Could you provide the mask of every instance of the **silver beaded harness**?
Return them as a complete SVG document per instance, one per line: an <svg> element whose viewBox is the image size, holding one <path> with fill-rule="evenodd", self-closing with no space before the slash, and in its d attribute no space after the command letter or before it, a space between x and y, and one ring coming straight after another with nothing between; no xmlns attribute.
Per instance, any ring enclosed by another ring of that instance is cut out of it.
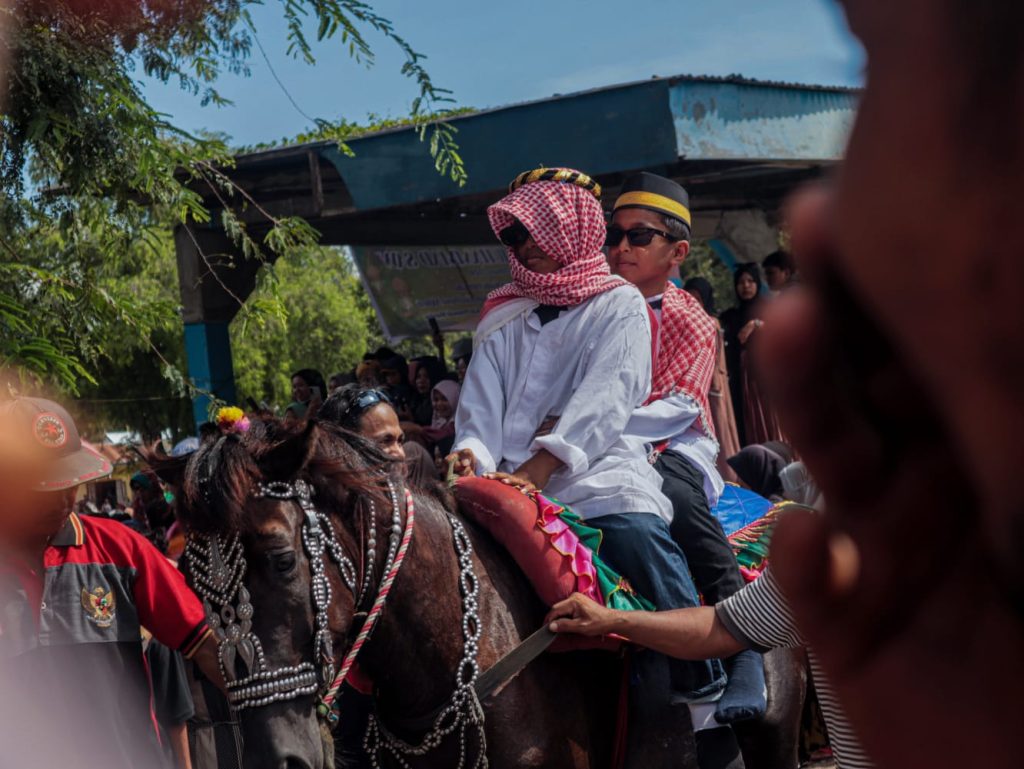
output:
<svg viewBox="0 0 1024 769"><path fill-rule="evenodd" d="M315 617L314 662L274 669L268 667L260 640L252 631L253 605L243 583L247 565L238 532L227 536L190 533L184 555L189 568L193 588L201 596L208 623L218 643L218 659L230 705L237 710L260 707L314 693L331 682L336 668L328 620L331 590L325 571L326 554L336 563L359 608L369 591L376 559L376 513L371 501L371 526L366 543L366 567L357 593L357 569L345 554L327 518L317 512L312 501L312 487L304 481L261 483L252 496L297 501L304 513L301 536L311 568L311 588ZM472 544L460 521L448 515L460 568L459 582L462 595L464 648L451 698L436 717L431 728L418 745L410 745L389 731L375 715L371 715L364 744L374 769L379 769L381 751L393 757L400 766L409 769L409 759L419 758L438 748L446 737L457 732L459 739L459 759L456 769L463 769L467 764L467 736L471 730L476 733L479 748L473 769L487 769L484 714L474 687L479 674L477 658L481 628L478 610L479 582L472 565ZM387 574L397 554L402 534L401 511L397 492L388 481L393 517L383 574ZM239 657L245 664L247 674L239 678L237 664Z"/></svg>
<svg viewBox="0 0 1024 769"><path fill-rule="evenodd" d="M315 618L314 661L275 669L269 669L260 640L252 630L253 606L244 582L247 565L238 533L226 536L191 533L184 553L194 589L202 599L208 622L218 644L218 662L226 684L229 703L238 711L316 693L323 682L329 683L334 676L335 662L327 617L332 591L324 568L327 554L337 564L342 578L360 605L370 588L376 557L376 514L371 502L371 528L366 544L366 567L361 586L357 587L357 572L352 560L344 553L327 518L318 514L312 503L312 488L301 479L290 483L277 481L259 484L253 497L297 501L304 513L301 536L311 568L311 588ZM396 491L389 481L389 488L393 509L389 548L384 569L386 573L394 559L401 536L401 512ZM238 659L245 663L245 675L239 675Z"/></svg>
<svg viewBox="0 0 1024 769"><path fill-rule="evenodd" d="M383 751L404 769L411 769L409 760L423 757L440 746L447 736L458 733L459 745L459 757L454 769L463 769L468 766L467 737L471 730L476 733L479 748L475 762L470 765L475 769L486 769L488 765L484 727L485 717L474 686L479 675L477 658L481 628L478 610L479 582L474 572L472 560L472 544L461 522L449 514L448 518L453 531L454 545L460 568L459 582L462 594L463 613L462 628L464 643L463 656L456 672L455 689L449 701L437 715L431 728L417 745L410 745L389 731L373 713L370 717L364 745L374 769L381 769L380 755Z"/></svg>

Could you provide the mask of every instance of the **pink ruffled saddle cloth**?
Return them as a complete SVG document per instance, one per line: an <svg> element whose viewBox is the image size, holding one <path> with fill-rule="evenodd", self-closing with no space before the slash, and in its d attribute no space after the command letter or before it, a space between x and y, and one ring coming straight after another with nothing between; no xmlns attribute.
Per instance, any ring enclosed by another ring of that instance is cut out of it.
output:
<svg viewBox="0 0 1024 769"><path fill-rule="evenodd" d="M454 491L461 512L485 528L513 557L544 604L550 607L578 591L603 605L622 610L653 610L654 606L633 590L628 581L600 558L601 531L585 524L576 514L553 498L539 493L530 497L501 482L477 477L457 479ZM566 636L558 640L552 649L559 651L586 648L618 649L621 639L585 639Z"/></svg>

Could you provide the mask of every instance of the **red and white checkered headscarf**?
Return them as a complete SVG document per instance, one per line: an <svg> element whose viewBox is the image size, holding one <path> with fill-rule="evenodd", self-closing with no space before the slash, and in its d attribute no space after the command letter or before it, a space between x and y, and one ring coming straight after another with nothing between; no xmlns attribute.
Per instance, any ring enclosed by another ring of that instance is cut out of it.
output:
<svg viewBox="0 0 1024 769"><path fill-rule="evenodd" d="M602 249L606 236L605 218L600 203L592 192L570 183L551 181L538 181L523 185L488 209L489 220L496 235L517 220L523 224L541 250L563 266L552 274L536 273L523 266L516 257L513 249L508 249L510 270L513 282L490 292L482 312L483 316L496 306L511 299L526 297L545 305L575 306L598 294L629 283L611 275Z"/></svg>
<svg viewBox="0 0 1024 769"><path fill-rule="evenodd" d="M660 342L655 363L650 403L676 393L682 393L694 399L701 409L701 427L710 438L715 436L709 411L708 396L712 377L717 361L717 328L715 322L704 310L699 301L686 292L669 283L663 296L660 326Z"/></svg>

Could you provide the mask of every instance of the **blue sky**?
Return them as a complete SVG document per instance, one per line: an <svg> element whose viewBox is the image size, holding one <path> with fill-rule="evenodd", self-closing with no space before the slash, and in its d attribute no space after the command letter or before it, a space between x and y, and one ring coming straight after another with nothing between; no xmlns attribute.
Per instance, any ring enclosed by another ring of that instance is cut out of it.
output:
<svg viewBox="0 0 1024 769"><path fill-rule="evenodd" d="M377 12L390 19L416 50L427 55L427 67L436 84L452 89L459 106L490 107L629 81L680 74L741 75L759 78L821 84L860 85L863 55L833 0L513 0L499 3L488 0L370 0ZM406 116L417 89L398 73L403 59L391 43L376 35L367 35L378 57L371 70L352 61L337 40L317 45L318 63L313 66L288 58L279 0L266 0L254 13L259 39L275 72L303 112L316 118L364 120L369 113L390 117ZM259 50L254 50L251 78L225 76L218 87L235 104L227 107L201 107L196 98L172 85L143 81L146 96L155 107L172 115L185 129L224 132L237 144L251 144L293 136L311 125L275 81Z"/></svg>

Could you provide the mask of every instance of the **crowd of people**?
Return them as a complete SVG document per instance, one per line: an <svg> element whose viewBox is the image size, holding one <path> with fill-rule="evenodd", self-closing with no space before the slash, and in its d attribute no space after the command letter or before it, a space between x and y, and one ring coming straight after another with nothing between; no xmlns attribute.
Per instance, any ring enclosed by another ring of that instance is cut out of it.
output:
<svg viewBox="0 0 1024 769"><path fill-rule="evenodd" d="M528 493L541 489L557 496L603 533L601 554L661 610L655 615L611 611L578 596L551 609L551 628L586 635L617 633L660 653L639 658L640 691L656 708L684 704L696 734L700 769L732 766L740 751L729 726L762 714L767 706L760 651L805 645L771 571L746 588L721 526L712 513L727 477L773 501L787 499L822 508L819 489L782 435L768 399L759 391L752 353L774 297L796 283L792 261L781 251L765 259L766 284L757 264L741 264L734 273L738 305L716 320L711 286L696 278L680 287L672 277L689 250L688 198L683 187L647 173L628 180L606 229L590 177L567 169L544 169L521 179L491 213L496 234L509 248L513 283L491 295L475 338L457 340L449 367L439 339L439 355L406 359L388 347L367 354L354 371L325 378L311 367L295 372L284 420L332 422L362 435L386 457L405 464L410 484L426 487L449 474L483 474ZM136 693L142 679L149 682L158 723L179 767L189 767L196 751L188 747L185 726L211 694L185 676L182 653L211 653L192 597L158 568L163 589L180 596L187 623L170 632L158 617L128 629L124 643L141 644L147 668L131 673ZM172 494L151 471L133 475L131 504L78 509L78 516L53 516L53 532L26 531L29 542L46 534L45 561L60 558L85 535L138 552L152 570L157 550L172 564L180 554L184 539L174 519ZM841 768L870 766L824 680L818 684ZM34 431L56 430L58 447L77 437L72 419L56 403L20 399ZM6 604L3 643L32 644L27 603ZM81 601L100 627L107 619L104 601L151 601L144 595L117 598L105 588ZM209 738L208 757L223 758L225 739L237 754L236 738ZM67 475L79 469L62 468L55 483L70 488L94 474ZM103 461L78 443L77 456L94 465ZM217 424L202 428L203 440L221 436ZM156 549L137 551L137 534L146 537ZM33 577L14 571L7 575L28 585ZM124 751L143 749L128 739ZM179 447L188 454L199 442Z"/></svg>
<svg viewBox="0 0 1024 769"><path fill-rule="evenodd" d="M702 602L720 606L728 628L718 646L680 648L651 634L644 644L660 652L638 657L640 707L686 711L694 729L701 769L732 766L740 753L731 725L760 716L767 706L761 651L772 645L748 626L751 608L779 607L779 596L750 597L721 525L712 512L728 478L769 499L818 499L813 482L782 437L766 398L757 391L751 355L767 304L796 280L791 263L782 251L767 260L768 286L756 264L739 265L734 283L739 306L715 319L713 294L707 281L693 278L681 288L676 276L689 251L689 201L686 191L673 181L646 173L627 179L609 223L605 223L596 183L584 174L566 169L541 169L519 177L508 196L490 209L495 235L508 247L513 282L491 294L474 338L460 338L446 357L443 336L435 335L438 354L407 359L387 346L367 353L354 370L325 377L313 367L292 374L292 401L283 411L284 422L329 421L361 435L389 459L403 464L410 485L426 487L448 476L482 474L528 493L544 488L602 532L601 556L661 610L696 611ZM196 712L218 708L210 680L186 677L180 639L138 626L156 720L178 766L222 764L238 752L237 731L227 710L217 724L197 725ZM172 565L181 555L186 540L174 517L173 494L152 471L142 470L130 479L131 503L94 509L79 501L74 525L91 531L85 520L102 522L93 537L144 537ZM551 626L587 634L611 619L579 600L554 608ZM225 434L225 426L211 422L170 452L182 456ZM633 620L631 634L646 639L643 620ZM74 430L70 416L60 410L61 431ZM185 737L185 722L193 723L192 750ZM29 408L57 414L56 403ZM800 645L795 635L776 645ZM365 700L349 711L369 710Z"/></svg>
<svg viewBox="0 0 1024 769"><path fill-rule="evenodd" d="M681 288L676 276L689 251L690 206L686 191L673 181L646 172L627 180L607 226L592 179L568 169L542 169L518 178L509 196L490 209L496 236L508 247L513 282L491 295L474 339L459 338L446 357L443 336L434 336L438 354L408 359L387 346L367 353L353 370L324 377L315 367L298 370L291 376L292 399L283 412L285 422L327 421L362 435L386 457L404 464L410 484L424 487L453 474L484 474L527 492L544 488L603 532L602 555L662 610L741 602L744 582L727 539L712 511L728 478L770 499L797 498L799 490L782 479L792 476L814 488L779 432L765 432L775 418L756 385L751 356L766 304L795 281L791 263L782 251L766 260L770 284L763 285L758 264L739 265L734 275L738 307L715 319L712 289L705 279L691 279ZM725 653L690 654L687 662L659 655L641 656L640 672L656 708L684 705L695 727L701 769L730 766L739 753L729 725L758 716L766 706L760 643L748 638ZM132 476L130 505L78 513L121 523L146 538L171 561L180 557L185 539L173 516L173 495L150 470ZM204 708L209 693L183 682L180 657L149 636L145 639L157 703L177 703L165 731L176 736L191 697ZM222 434L220 425L209 423L171 452L184 455Z"/></svg>
<svg viewBox="0 0 1024 769"><path fill-rule="evenodd" d="M739 306L714 323L707 290L690 285L699 300L669 284L667 275L687 254L689 215L685 194L650 176L628 182L607 228L589 177L563 168L527 172L490 214L496 236L509 248L512 282L489 298L469 363L448 379L440 362L403 368L396 355L371 355L352 375L331 378L332 393L314 370L296 373L290 419L329 418L362 433L395 459L405 458L406 442L441 455L457 473L486 475L523 491L552 490L602 530L607 558L663 611L616 613L577 596L554 608L548 618L556 632L620 633L656 651L636 673L656 706L685 703L699 732L711 733L759 708L756 649L807 644L828 689L823 699L841 765L903 767L1017 766L1012 736L1021 716L1022 591L1016 563L1022 527L1016 486L1021 425L1020 305L1007 298L1019 283L1020 250L1013 222L1020 66L1019 13L1004 3L974 2L965 26L963 6L900 3L848 3L854 30L863 40L873 69L838 191L805 194L789 213L807 291L787 292L796 275L784 254L764 260L766 280L784 296L776 306L761 300L761 275L748 264L735 270ZM0 450L4 505L0 506L0 656L5 662L0 737L14 765L151 766L158 747L149 719L154 677L142 661L147 634L196 662L210 681L220 682L217 654L201 604L167 560L134 530L109 516L72 512L75 488L110 471L109 463L82 443L69 414L50 400L15 398L2 407ZM712 525L682 537L676 522L705 523L726 468L769 497L794 489L815 501L822 495L781 438L776 412L828 499L828 511L792 515L774 532L772 569L734 592L732 565L714 571L723 542ZM720 764L726 748L706 739L700 765ZM731 401L736 452L719 452L730 430L726 394ZM188 709L166 697L166 718L179 723ZM694 582L720 597L701 607ZM908 286L941 314L907 299ZM985 249L976 248L978 233L992 233ZM916 93L915 110L905 110L906 93ZM940 217L955 209L955 227Z"/></svg>
<svg viewBox="0 0 1024 769"><path fill-rule="evenodd" d="M715 465L724 479L745 486L767 497L778 497L780 471L795 460L768 399L758 388L750 351L756 346L756 331L762 327L765 310L781 292L799 283L792 256L779 250L760 262L738 264L733 275L737 305L718 315L713 287L701 276L682 281L671 275L669 279L696 299L716 326L716 359L708 395L708 411L719 446ZM455 440L455 421L461 390L474 351L471 337L457 339L446 357L444 337L436 334L434 342L439 354L407 358L387 346L368 352L351 371L333 373L326 379L316 368L304 368L292 374L292 400L284 410L286 418L297 420L318 415L327 398L343 390L351 397L374 390L396 415L398 430L381 432L384 441L405 444L404 452L421 479L448 471L444 462ZM775 480L765 483L765 468L750 458L768 456Z"/></svg>
<svg viewBox="0 0 1024 769"><path fill-rule="evenodd" d="M372 432L379 445L390 454L400 453L415 470L415 477L422 480L442 473L444 457L449 453L455 438L455 417L459 404L462 383L472 354L472 339L458 339L452 347L450 364L446 359L443 336L437 335L438 356L416 356L410 360L386 346L366 354L353 371L331 374L325 388L323 376L317 370L309 368L296 371L292 377L292 402L285 409L285 419L297 420L315 417L330 418L350 428L354 427L353 414L366 422L365 431ZM378 404L386 407L371 412L370 407Z"/></svg>

